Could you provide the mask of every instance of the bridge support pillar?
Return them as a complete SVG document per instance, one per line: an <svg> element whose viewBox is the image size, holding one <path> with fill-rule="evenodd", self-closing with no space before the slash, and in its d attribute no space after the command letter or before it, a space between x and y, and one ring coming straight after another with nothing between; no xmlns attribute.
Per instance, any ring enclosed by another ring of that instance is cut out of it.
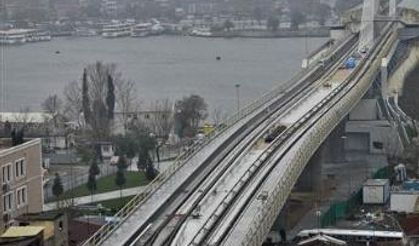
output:
<svg viewBox="0 0 419 246"><path fill-rule="evenodd" d="M383 99L386 99L387 97L388 79L388 60L387 58L383 58L382 60L381 67L381 94Z"/></svg>

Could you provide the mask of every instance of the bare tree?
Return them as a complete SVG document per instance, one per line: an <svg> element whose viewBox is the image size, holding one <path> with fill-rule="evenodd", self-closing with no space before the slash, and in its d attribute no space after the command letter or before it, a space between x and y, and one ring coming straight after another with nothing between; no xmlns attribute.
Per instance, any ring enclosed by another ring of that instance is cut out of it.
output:
<svg viewBox="0 0 419 246"><path fill-rule="evenodd" d="M156 101L152 107L153 114L152 121L152 125L153 129L151 129L157 136L161 137L166 140L167 140L172 129L174 125L173 108L173 103L171 102L167 99L164 100Z"/></svg>
<svg viewBox="0 0 419 246"><path fill-rule="evenodd" d="M113 111L112 115L109 110L113 110L114 105L113 103L109 104L109 91L111 87L113 91L113 86L122 80L121 75L117 70L115 64L106 64L98 61L94 64L89 65L85 68L83 76L83 89L82 94L85 95L82 99L84 113L88 109L91 115L85 115L86 121L91 128L92 132L92 137L96 139L104 139L110 136L110 131L113 120ZM113 83L110 87L109 83Z"/></svg>
<svg viewBox="0 0 419 246"><path fill-rule="evenodd" d="M125 129L127 129L129 121L129 119L128 115L131 113L138 111L139 106L138 104L137 97L137 93L134 82L129 80L124 80L120 79L115 82L116 96L117 111L118 111L122 114L122 118L123 124Z"/></svg>
<svg viewBox="0 0 419 246"><path fill-rule="evenodd" d="M215 108L212 113L212 115L211 113L212 119L214 126L217 126L221 124L225 118L226 115L223 113L222 109L218 108Z"/></svg>
<svg viewBox="0 0 419 246"><path fill-rule="evenodd" d="M77 121L79 125L82 125L80 115L82 111L82 106L81 89L78 83L79 82L73 81L66 86L64 90L65 102L64 110L63 114L69 119Z"/></svg>
<svg viewBox="0 0 419 246"><path fill-rule="evenodd" d="M42 104L41 107L42 105L42 109L51 114L58 114L61 110L63 102L62 101L55 93L54 95L52 95L48 96Z"/></svg>

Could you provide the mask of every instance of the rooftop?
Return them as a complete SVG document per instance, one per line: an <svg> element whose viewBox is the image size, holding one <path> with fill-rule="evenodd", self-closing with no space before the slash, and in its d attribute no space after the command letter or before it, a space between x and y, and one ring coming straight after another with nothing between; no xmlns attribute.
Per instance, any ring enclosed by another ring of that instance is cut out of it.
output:
<svg viewBox="0 0 419 246"><path fill-rule="evenodd" d="M388 184L389 180L387 179L368 179L364 184L364 186L382 186Z"/></svg>
<svg viewBox="0 0 419 246"><path fill-rule="evenodd" d="M27 237L35 236L37 235L44 230L44 227L40 226L13 226L9 228L8 228L6 232L1 235L0 238L8 238Z"/></svg>

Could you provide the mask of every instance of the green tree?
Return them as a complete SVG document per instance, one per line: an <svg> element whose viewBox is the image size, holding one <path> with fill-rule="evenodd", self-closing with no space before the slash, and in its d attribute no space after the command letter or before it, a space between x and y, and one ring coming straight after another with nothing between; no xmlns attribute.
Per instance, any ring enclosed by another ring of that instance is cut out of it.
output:
<svg viewBox="0 0 419 246"><path fill-rule="evenodd" d="M107 83L108 87L106 101L108 112L108 119L112 120L114 118L115 100L115 93L114 91L115 89L112 76L110 75L108 75L108 81Z"/></svg>
<svg viewBox="0 0 419 246"><path fill-rule="evenodd" d="M270 16L267 21L267 28L270 30L274 32L277 31L280 23L279 18L278 18L274 16Z"/></svg>
<svg viewBox="0 0 419 246"><path fill-rule="evenodd" d="M231 20L226 20L223 25L224 29L225 30L229 32L229 31L235 27L234 24Z"/></svg>
<svg viewBox="0 0 419 246"><path fill-rule="evenodd" d="M96 176L100 174L100 169L98 165L97 160L95 157L91 163L89 170L89 174L92 175Z"/></svg>
<svg viewBox="0 0 419 246"><path fill-rule="evenodd" d="M96 176L97 175L93 175L89 173L88 178L87 184L86 185L91 194L92 202L93 200L93 195L97 189Z"/></svg>
<svg viewBox="0 0 419 246"><path fill-rule="evenodd" d="M207 110L207 105L204 99L197 95L192 95L176 102L175 107L176 114L175 115L175 126L177 134L180 138L187 137L191 137L195 136L199 126L200 122L208 117Z"/></svg>
<svg viewBox="0 0 419 246"><path fill-rule="evenodd" d="M300 11L294 10L295 11L291 11L291 29L293 30L297 30L299 29L299 25L306 22L306 18L305 14Z"/></svg>
<svg viewBox="0 0 419 246"><path fill-rule="evenodd" d="M153 180L157 177L158 173L154 167L152 163L151 163L146 166L146 170L145 174L148 180L152 181Z"/></svg>
<svg viewBox="0 0 419 246"><path fill-rule="evenodd" d="M86 123L89 124L91 123L91 119L90 102L89 91L87 79L87 73L85 68L83 72L82 87L82 106L84 117Z"/></svg>
<svg viewBox="0 0 419 246"><path fill-rule="evenodd" d="M115 184L119 187L120 191L120 196L122 199L122 189L126 182L125 172L124 172L127 166L127 164L125 158L122 156L120 156L117 164L117 168L118 168L115 179Z"/></svg>
<svg viewBox="0 0 419 246"><path fill-rule="evenodd" d="M63 194L64 190L64 188L61 179L60 175L57 173L55 173L55 177L53 182L52 191L53 195L58 199Z"/></svg>

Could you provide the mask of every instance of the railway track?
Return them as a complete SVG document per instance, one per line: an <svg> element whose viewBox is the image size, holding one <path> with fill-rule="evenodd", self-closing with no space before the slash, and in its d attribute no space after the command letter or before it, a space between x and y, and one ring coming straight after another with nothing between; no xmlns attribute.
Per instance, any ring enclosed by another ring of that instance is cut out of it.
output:
<svg viewBox="0 0 419 246"><path fill-rule="evenodd" d="M312 81L306 81L296 88L292 93L288 93L275 108L270 107L269 112L264 116L242 132L241 136L236 137L237 143L227 149L228 154L221 153L208 164L206 170L202 170L201 175L196 178L201 182L191 182L188 187L184 187L187 192L180 195L183 198L171 203L171 208L164 213L163 219L157 219L144 231L140 233L131 241L129 245L170 245L175 238L178 232L187 218L193 216L193 212L199 207L199 203L210 193L214 191L213 188L221 178L233 168L235 163L243 157L255 143L259 139L271 128L276 124L279 117L290 109L292 105L302 100L325 81L329 78L332 73L338 69L342 61L353 49L353 42L348 52L347 47L343 50L338 62L332 61L334 65L325 70L321 76L311 77ZM244 176L250 177L250 172L247 172L232 189L237 194L238 184L245 185ZM257 171L258 167L257 164L263 164L259 157L249 170ZM200 232L208 229L204 226ZM199 244L193 243L190 245L198 245ZM223 201L224 206L228 205ZM318 82L313 84L313 80ZM177 244L181 246L187 244ZM231 197L230 194L225 197Z"/></svg>
<svg viewBox="0 0 419 246"><path fill-rule="evenodd" d="M388 41L392 35L391 24L381 37L377 45L349 77L318 104L316 105L293 126L294 132L285 132L277 141L278 148L271 150L277 154L271 156L265 171L255 181L247 194L243 193L239 203L229 206L235 208L230 210L228 215L218 221L219 225L223 225L220 229L207 232L207 240L200 241L198 245L230 245L238 235L231 235L233 229L243 218L244 214L249 215L249 211L250 203L257 204L257 194L263 194L265 188L269 186L267 182L272 174L281 169L285 171L293 167L285 167L279 165L286 163L288 159L283 160L293 147L299 142L302 137L314 127L314 125L329 113L330 109L348 95L357 85L357 81L365 75L370 67L370 61L377 58L378 54ZM254 234L250 233L250 238L246 238L241 242L245 241L247 245L253 245L252 240L261 242L263 239ZM265 203L272 203L283 204L284 200L278 200L279 197L269 197ZM262 221L260 227L273 223L274 218L270 218ZM263 209L257 212L263 214L259 216L268 216ZM279 212L279 208L283 205L275 207L275 217ZM281 183L276 179L276 183L280 184ZM281 187L276 185L275 189ZM226 242L226 237L230 240ZM285 180L289 178L284 176ZM269 221L272 223L263 223ZM246 239L252 239L247 242Z"/></svg>

